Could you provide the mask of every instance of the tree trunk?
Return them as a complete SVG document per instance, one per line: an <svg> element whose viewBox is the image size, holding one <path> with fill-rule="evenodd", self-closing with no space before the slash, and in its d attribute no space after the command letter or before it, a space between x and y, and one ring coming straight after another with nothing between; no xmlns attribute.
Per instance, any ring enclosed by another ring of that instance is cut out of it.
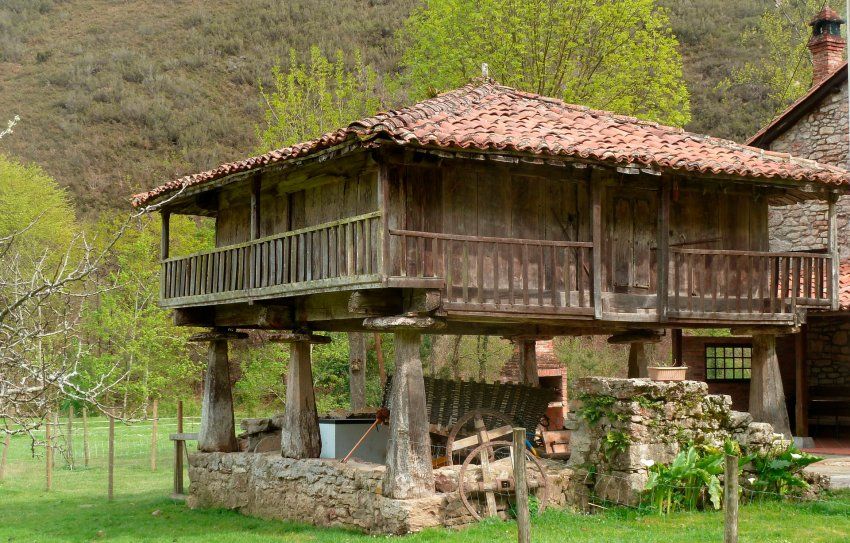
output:
<svg viewBox="0 0 850 543"><path fill-rule="evenodd" d="M349 354L350 407L352 412L357 413L362 412L366 406L365 390L366 386L366 334L357 332L348 332Z"/></svg>
<svg viewBox="0 0 850 543"><path fill-rule="evenodd" d="M487 349L489 340L489 336L483 335L479 335L477 338L477 347L478 369L478 379L481 383L485 381L486 373Z"/></svg>
<svg viewBox="0 0 850 543"><path fill-rule="evenodd" d="M390 397L390 437L386 462L387 468L383 485L384 495L392 498L403 499L422 497L432 494L434 490L434 480L431 461L430 441L422 364L419 350L421 334L417 331L399 331L394 333L395 359L396 365Z"/></svg>
<svg viewBox="0 0 850 543"><path fill-rule="evenodd" d="M232 396L229 372L228 349L228 340L215 340L208 343L208 362L205 376L201 418L198 440L198 450L205 452L234 452L238 450L238 445L235 435L235 427Z"/></svg>
<svg viewBox="0 0 850 543"><path fill-rule="evenodd" d="M300 459L305 458L319 458L321 450L321 441L314 392L311 363L311 344L305 341L295 341L290 344L291 351L287 379L286 402L281 438L281 452L284 457Z"/></svg>
<svg viewBox="0 0 850 543"><path fill-rule="evenodd" d="M376 332L374 335L375 348L380 382L382 388L385 386L387 379L385 364L384 359L384 354L382 348L382 338L380 333Z"/></svg>
<svg viewBox="0 0 850 543"><path fill-rule="evenodd" d="M791 431L777 355L775 347L776 335L754 335L752 352L749 406L749 411L755 421L771 423L775 432L783 434L786 438L791 439Z"/></svg>
<svg viewBox="0 0 850 543"><path fill-rule="evenodd" d="M463 336L458 335L452 336L453 346L452 344L451 355L449 361L453 372L454 380L460 380L461 376L459 354L459 350L461 341Z"/></svg>

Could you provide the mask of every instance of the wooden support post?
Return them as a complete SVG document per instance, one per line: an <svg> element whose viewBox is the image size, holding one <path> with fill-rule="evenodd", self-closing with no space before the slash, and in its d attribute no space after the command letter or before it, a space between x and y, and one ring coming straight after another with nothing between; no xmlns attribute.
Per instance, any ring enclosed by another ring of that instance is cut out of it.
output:
<svg viewBox="0 0 850 543"><path fill-rule="evenodd" d="M88 426L87 407L83 407L82 412L83 434L83 444L84 466L86 469L89 465L90 457L89 441Z"/></svg>
<svg viewBox="0 0 850 543"><path fill-rule="evenodd" d="M594 317L599 320L602 316L602 211L602 190L603 192L602 180L591 174L589 178L591 197L591 209L592 257L593 295Z"/></svg>
<svg viewBox="0 0 850 543"><path fill-rule="evenodd" d="M803 325L800 332L795 335L795 431L795 435L799 437L809 437L808 411L809 392L807 355L806 351L807 337L807 325Z"/></svg>
<svg viewBox="0 0 850 543"><path fill-rule="evenodd" d="M235 426L229 369L228 348L228 340L246 338L248 334L220 331L207 332L190 337L190 341L200 342L204 341L209 342L208 361L205 378L198 442L198 450L205 452L234 452L238 450L238 444L235 435Z"/></svg>
<svg viewBox="0 0 850 543"><path fill-rule="evenodd" d="M69 466L72 471L75 468L74 457L74 431L73 427L74 411L73 405L69 405L67 430L66 439L66 447L68 458Z"/></svg>
<svg viewBox="0 0 850 543"><path fill-rule="evenodd" d="M161 245L160 249L161 255L161 260L163 261L169 258L170 234L170 212L162 209L161 214ZM166 274L163 267L160 273L160 299L164 299L166 296Z"/></svg>
<svg viewBox="0 0 850 543"><path fill-rule="evenodd" d="M648 359L646 351L646 342L634 342L630 344L628 366L628 378L644 378L648 377Z"/></svg>
<svg viewBox="0 0 850 543"><path fill-rule="evenodd" d="M251 216L250 217L250 235L252 240L260 238L260 203L261 181L259 174L252 179L252 187L250 205Z"/></svg>
<svg viewBox="0 0 850 543"><path fill-rule="evenodd" d="M755 421L771 423L775 432L782 434L787 438L792 438L783 387L775 345L777 336L768 334L753 335L749 406L750 413Z"/></svg>
<svg viewBox="0 0 850 543"><path fill-rule="evenodd" d="M657 239L657 314L660 322L666 322L668 317L668 305L669 249L670 211L670 183L662 178L661 185L659 208Z"/></svg>
<svg viewBox="0 0 850 543"><path fill-rule="evenodd" d="M726 455L725 460L724 491L724 506L725 520L724 543L738 543L738 505L739 501L738 490L738 456Z"/></svg>
<svg viewBox="0 0 850 543"><path fill-rule="evenodd" d="M840 309L839 290L840 256L840 249L838 241L837 202L837 194L830 194L828 202L828 248L831 259L831 267L830 282L832 298L831 303L832 310L836 311Z"/></svg>
<svg viewBox="0 0 850 543"><path fill-rule="evenodd" d="M11 434L6 432L3 447L2 456L0 456L0 481L4 481L8 458L8 452L10 448L11 442Z"/></svg>
<svg viewBox="0 0 850 543"><path fill-rule="evenodd" d="M420 349L421 330L399 328L394 332L395 368L390 395L390 436L386 460L387 468L383 485L384 495L392 498L407 499L427 496L434 492L434 478L432 469L429 427Z"/></svg>
<svg viewBox="0 0 850 543"><path fill-rule="evenodd" d="M152 405L152 430L151 439L150 462L150 468L152 472L156 472L157 470L158 435L158 399L154 397Z"/></svg>
<svg viewBox="0 0 850 543"><path fill-rule="evenodd" d="M526 476L526 465L525 450L526 430L523 428L513 428L512 445L513 467L515 483L516 503L516 513L519 543L529 543L531 539L530 536L530 517L528 491ZM482 457L486 456L486 453L482 453Z"/></svg>
<svg viewBox="0 0 850 543"><path fill-rule="evenodd" d="M308 458L319 458L321 451L321 442L316 405L311 363L311 342L307 340L291 340L290 345L290 357L286 385L286 403L281 435L281 453L283 457L299 459Z"/></svg>
<svg viewBox="0 0 850 543"><path fill-rule="evenodd" d="M366 406L365 390L366 384L366 334L358 332L348 332L349 356L350 406L352 413L358 413L363 411Z"/></svg>
<svg viewBox="0 0 850 543"><path fill-rule="evenodd" d="M531 386L540 387L539 376L536 358L536 341L531 339L517 339L518 349L518 359L520 378L520 383Z"/></svg>
<svg viewBox="0 0 850 543"><path fill-rule="evenodd" d="M679 367L684 365L683 352L683 333L682 329L674 329L672 332L672 354L674 365L675 366Z"/></svg>
<svg viewBox="0 0 850 543"><path fill-rule="evenodd" d="M174 473L174 492L173 497L181 497L184 493L183 474L184 476L183 459L183 455L184 441L180 440L174 440L175 450ZM181 399L177 406L177 434L183 434L183 403Z"/></svg>
<svg viewBox="0 0 850 543"><path fill-rule="evenodd" d="M114 462L115 420L113 416L109 414L108 449L108 500L112 501L114 497Z"/></svg>
<svg viewBox="0 0 850 543"><path fill-rule="evenodd" d="M161 211L161 259L164 260L169 258L170 250L170 212L165 210Z"/></svg>

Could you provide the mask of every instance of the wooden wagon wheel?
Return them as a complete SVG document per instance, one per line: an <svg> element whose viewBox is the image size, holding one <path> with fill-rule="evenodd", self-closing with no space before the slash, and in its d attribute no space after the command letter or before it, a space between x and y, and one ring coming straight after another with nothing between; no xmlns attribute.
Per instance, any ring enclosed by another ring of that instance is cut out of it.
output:
<svg viewBox="0 0 850 543"><path fill-rule="evenodd" d="M495 410L480 408L468 412L461 416L452 427L447 437L446 446L447 465L453 465L453 454L460 450L477 446L511 433L513 428L513 422L509 416ZM459 434L470 421L473 421L474 430L471 435L457 439ZM498 420L506 424L495 428L487 428L485 417L491 420Z"/></svg>
<svg viewBox="0 0 850 543"><path fill-rule="evenodd" d="M491 441L478 446L465 458L458 476L458 489L462 502L469 513L477 520L481 520L482 515L469 499L469 495L484 493L486 506L482 511L489 517L498 515L495 499L495 493L515 493L515 484L516 478L513 472L513 463L511 462L508 477L494 478L489 459L494 456L497 450L506 449L506 453L511 450L512 444L507 441ZM542 512L546 506L548 498L548 480L544 467L537 457L526 451L526 466L537 472L533 475L527 474L526 483L528 490L543 489L537 493L538 499L538 512ZM466 483L466 473L471 463L477 456L480 460L481 474L481 481Z"/></svg>

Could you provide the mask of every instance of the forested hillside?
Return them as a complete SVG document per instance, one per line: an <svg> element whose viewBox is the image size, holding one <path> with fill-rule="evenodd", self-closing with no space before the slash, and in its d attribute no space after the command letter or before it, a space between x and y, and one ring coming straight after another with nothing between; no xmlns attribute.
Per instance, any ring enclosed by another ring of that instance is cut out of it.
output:
<svg viewBox="0 0 850 543"><path fill-rule="evenodd" d="M271 69L276 63L287 64L291 47L305 54L314 43L331 55L336 50L362 50L364 62L374 67L378 74L393 74L399 59L394 34L418 0L217 0L5 0L0 3L0 120L18 114L22 119L13 138L5 140L2 152L39 165L71 191L82 216L102 208L126 206L129 194L177 174L203 169L257 150L260 142L257 133L264 111L258 83L271 83ZM673 30L680 41L687 85L691 95L691 129L742 140L773 112L764 109L763 90L752 85L731 87L722 96L715 87L753 55L740 44L743 31L756 23L760 14L774 4L772 0L660 0L669 13Z"/></svg>

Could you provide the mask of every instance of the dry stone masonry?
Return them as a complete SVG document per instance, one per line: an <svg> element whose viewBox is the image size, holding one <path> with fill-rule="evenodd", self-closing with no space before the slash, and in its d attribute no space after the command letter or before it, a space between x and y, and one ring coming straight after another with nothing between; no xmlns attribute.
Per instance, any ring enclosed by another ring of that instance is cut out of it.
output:
<svg viewBox="0 0 850 543"><path fill-rule="evenodd" d="M592 492L602 499L618 503L637 504L645 487L648 476L646 462L670 463L683 447L691 443L721 447L727 438L735 439L749 452L765 452L775 446L787 446L768 423L755 423L749 414L732 410L730 397L723 395L708 395L707 383L695 381L673 382L657 382L646 379L622 379L591 377L577 380L576 395L583 402L578 412L578 423L571 439L572 455L568 464L576 471L574 478L583 480Z"/></svg>
<svg viewBox="0 0 850 543"><path fill-rule="evenodd" d="M773 141L770 146L771 150L790 154L846 168L848 148L848 106L847 83L840 85L840 91L827 95L820 104ZM772 207L769 214L770 248L774 251L793 251L826 247L827 241L827 205L821 201L789 206ZM842 258L850 257L850 231L846 228L850 222L850 197L844 196L839 199L837 212L838 218L839 242Z"/></svg>

